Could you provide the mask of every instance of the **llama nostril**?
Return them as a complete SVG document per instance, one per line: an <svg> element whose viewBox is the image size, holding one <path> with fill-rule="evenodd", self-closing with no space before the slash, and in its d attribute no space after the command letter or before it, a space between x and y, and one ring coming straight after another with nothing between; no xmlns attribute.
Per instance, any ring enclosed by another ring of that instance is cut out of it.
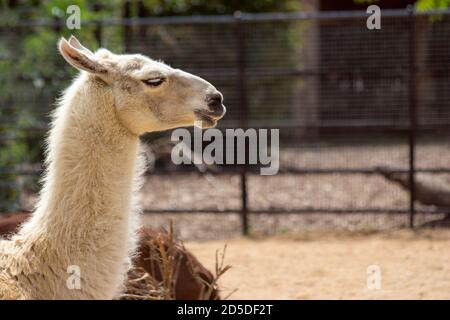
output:
<svg viewBox="0 0 450 320"><path fill-rule="evenodd" d="M214 107L212 108L220 107L222 106L223 98L221 94L219 93L215 93L207 96L207 102L209 107Z"/></svg>

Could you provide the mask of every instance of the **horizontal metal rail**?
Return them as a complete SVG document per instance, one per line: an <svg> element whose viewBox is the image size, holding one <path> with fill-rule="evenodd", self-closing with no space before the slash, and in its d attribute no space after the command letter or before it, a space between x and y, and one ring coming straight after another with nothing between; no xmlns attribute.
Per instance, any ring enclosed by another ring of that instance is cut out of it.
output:
<svg viewBox="0 0 450 320"><path fill-rule="evenodd" d="M286 121L282 120L278 123L274 120L272 120L267 124L262 121L250 123L249 128L260 129L296 129L307 130L326 129L332 131L342 131L346 133L350 132L353 130L367 130L367 132L373 132L382 133L387 130L400 132L409 130L406 118L405 123L391 124L387 123L381 124L356 121L352 123L339 124L336 120L333 124L326 121L316 125L297 123L295 120L291 121ZM417 124L417 133L423 132L448 130L450 132L450 122L448 123L437 123ZM13 127L19 131L28 131L43 132L49 130L49 125L42 124L42 125L21 126ZM0 141L18 140L22 139L14 133L6 132L0 136ZM228 129L236 129L237 120L224 120L223 123L228 125L228 127L218 127L216 128L222 131Z"/></svg>
<svg viewBox="0 0 450 320"><path fill-rule="evenodd" d="M324 174L332 174L351 175L356 174L373 175L377 175L381 174L381 168L342 168L338 167L334 168L295 168L292 167L288 168L280 168L277 175L282 175L286 174L293 175ZM0 168L0 176L5 175L38 175L43 173L43 169L32 169L26 170L26 169ZM149 173L150 176L161 176L174 175L179 176L185 174L190 174L194 173L200 175L205 174L195 169L183 171L184 170L176 171L159 170ZM441 174L450 173L450 168L440 167L436 167L432 168L420 168L416 169L417 174L418 173ZM239 168L237 166L234 168L215 171L210 170L207 174L218 175L236 175L240 174ZM408 173L410 169L392 168L382 167L382 173ZM259 167L248 167L247 170L249 174L258 175L260 174Z"/></svg>
<svg viewBox="0 0 450 320"><path fill-rule="evenodd" d="M369 14L362 10L356 10L354 11L329 11L307 12L258 13L253 13L237 12L233 15L203 15L160 17L119 18L107 18L99 20L83 20L80 24L85 25L121 26L124 25L166 25L189 24L229 24L237 21L244 22L266 22L289 21L324 20L354 19L367 18ZM418 11L413 11L406 9L385 9L381 10L381 17L402 18L406 18L412 16L423 16L450 15L450 9L440 10ZM10 22L6 21L0 22L0 27L22 27L37 26L58 27L65 26L65 20L36 19L25 21L25 20Z"/></svg>
<svg viewBox="0 0 450 320"><path fill-rule="evenodd" d="M298 208L287 208L269 207L271 208L257 209L248 209L248 214L307 214L311 213L318 214L401 214L401 215L410 213L409 209L387 208L381 208L377 207L373 208L342 208L324 207L310 208L306 207ZM142 210L142 213L147 214L156 214L160 213L177 214L195 213L202 214L208 213L219 214L240 214L240 208L219 209L215 208L183 209L168 209L163 208L159 209L146 209ZM421 214L443 214L450 213L450 208L431 208L433 209L426 208L422 209L418 208L416 213ZM17 211L17 213L24 212L29 212L31 210L23 209Z"/></svg>
<svg viewBox="0 0 450 320"><path fill-rule="evenodd" d="M282 208L272 207L274 208L258 209L248 209L248 214L306 214L310 213L319 214L364 214L409 214L410 212L409 208L405 209L387 208L329 208L325 207L321 208L310 208L306 207L298 208ZM222 210L214 208L206 209L200 209L147 209L143 210L143 213L151 214L158 213L171 213L175 214L190 213L208 213L227 214L234 213L239 214L241 209L240 208L232 209L222 209ZM450 208L437 208L435 209L417 209L416 213L429 214L439 214L450 213Z"/></svg>

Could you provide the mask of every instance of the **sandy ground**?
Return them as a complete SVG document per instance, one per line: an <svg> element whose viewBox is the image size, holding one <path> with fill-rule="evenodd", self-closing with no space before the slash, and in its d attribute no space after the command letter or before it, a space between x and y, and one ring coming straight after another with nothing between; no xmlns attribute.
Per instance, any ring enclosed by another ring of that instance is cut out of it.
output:
<svg viewBox="0 0 450 320"><path fill-rule="evenodd" d="M226 263L231 264L232 268L223 277L221 284L225 290L224 295L231 290L238 289L230 298L237 299L450 299L450 230L431 230L415 232L402 230L388 233L357 234L353 233L306 233L293 236L281 236L273 238L255 239L237 238L225 241L187 242L186 246L194 252L200 260L213 270L215 262L215 251L222 248L227 243ZM381 290L367 290L367 268L371 265L379 265L381 273Z"/></svg>

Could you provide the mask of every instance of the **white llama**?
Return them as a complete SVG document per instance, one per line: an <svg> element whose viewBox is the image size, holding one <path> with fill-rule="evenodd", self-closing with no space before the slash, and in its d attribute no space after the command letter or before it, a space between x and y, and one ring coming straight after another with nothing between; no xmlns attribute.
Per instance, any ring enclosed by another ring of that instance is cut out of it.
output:
<svg viewBox="0 0 450 320"><path fill-rule="evenodd" d="M142 166L138 160L140 135L146 132L164 130L182 126L191 126L198 120L202 121L204 127L212 127L225 113L221 94L208 82L196 76L170 67L141 55L116 55L105 49L100 49L94 54L80 44L76 38L71 37L69 41L61 39L58 45L61 54L67 62L82 72L64 94L55 113L48 142L44 185L40 195L40 200L31 218L11 240L0 241L0 299L110 299L120 292L134 246L137 210L133 200L133 193L138 189L137 178Z"/></svg>

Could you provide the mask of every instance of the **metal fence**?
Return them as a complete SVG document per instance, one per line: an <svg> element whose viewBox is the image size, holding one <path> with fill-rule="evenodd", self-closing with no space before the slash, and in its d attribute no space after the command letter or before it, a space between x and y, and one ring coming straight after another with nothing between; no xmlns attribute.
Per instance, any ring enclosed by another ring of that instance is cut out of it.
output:
<svg viewBox="0 0 450 320"><path fill-rule="evenodd" d="M447 160L450 153L450 144L446 141L450 126L449 72L450 64L450 11L419 13L406 10L382 10L381 30L369 30L366 26L367 13L363 12L343 12L248 14L240 13L233 16L214 16L125 19L84 22L82 29L90 31L101 45L119 51L143 53L206 78L223 92L229 112L219 128L279 128L281 140L281 166L279 176L296 177L292 188L280 186L280 192L292 192L287 200L271 202L261 206L250 198L255 184L270 184L270 177L250 183L256 171L246 165L231 171L220 167L218 173L238 175L240 192L237 206L203 207L194 206L145 208L145 212L241 213L243 234L249 233L248 216L252 214L318 213L374 215L381 214L405 217L404 224L413 227L417 214L440 214L448 212L448 208L417 204L414 183L417 173L447 177L450 167ZM48 122L46 115L51 107L55 94L68 83L69 77L59 56L49 54L48 63L59 70L48 75L41 67L35 76L21 74L23 59L33 59L33 53L16 45L31 34L61 30L64 23L23 22L13 26L0 26L3 49L0 53L1 66L9 66L10 73L1 79L14 89L0 94L1 148L11 150L20 140L31 146L41 141ZM19 181L21 176L36 173L35 167L15 161L2 166L0 177L4 190ZM380 165L385 172L406 174L410 188L407 194L380 181ZM303 185L310 185L312 194L331 188L318 201L298 200ZM334 197L343 192L349 198L338 202ZM21 118L22 110L32 117L28 123ZM267 189L267 200L277 189ZM39 151L33 159L41 159ZM360 195L367 188L369 195Z"/></svg>

